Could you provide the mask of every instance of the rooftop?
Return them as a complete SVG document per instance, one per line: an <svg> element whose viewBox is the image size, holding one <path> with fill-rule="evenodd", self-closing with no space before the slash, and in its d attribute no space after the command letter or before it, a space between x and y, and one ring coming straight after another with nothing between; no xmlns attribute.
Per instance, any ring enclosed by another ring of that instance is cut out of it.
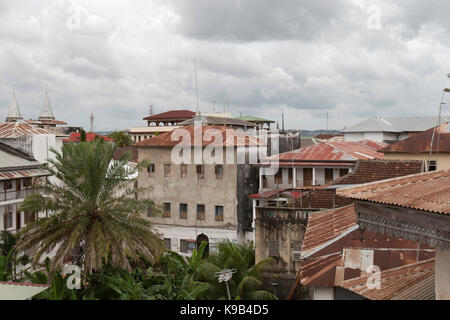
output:
<svg viewBox="0 0 450 320"><path fill-rule="evenodd" d="M129 152L131 153L132 157L130 161L133 162L138 162L138 149L135 147L120 147L118 148L117 148L114 154L114 159L117 160L121 157L124 153Z"/></svg>
<svg viewBox="0 0 450 320"><path fill-rule="evenodd" d="M94 141L97 136L105 141L114 141L114 139L101 135L91 132L87 132L86 135L86 141ZM69 137L68 139L64 139L63 142L79 142L81 137L81 133L79 132L72 132Z"/></svg>
<svg viewBox="0 0 450 320"><path fill-rule="evenodd" d="M253 128L258 126L251 122L229 117L206 116L204 115L197 115L193 117L178 124L181 126L188 126L193 125L195 121L201 122L205 125L216 126L238 126L243 128L247 127L248 128Z"/></svg>
<svg viewBox="0 0 450 320"><path fill-rule="evenodd" d="M438 117L402 117L400 118L373 118L366 120L342 130L342 132L346 133L353 132L398 132L396 133L405 132L417 132L424 131L433 127L438 124ZM442 117L440 123L446 122L449 120L445 117Z"/></svg>
<svg viewBox="0 0 450 320"><path fill-rule="evenodd" d="M364 275L360 277L343 281L340 284L340 286L353 292L372 300L435 300L435 258L429 259L398 267L382 271L380 274L380 288L368 288L367 282L370 275Z"/></svg>
<svg viewBox="0 0 450 320"><path fill-rule="evenodd" d="M191 118L195 116L196 113L189 110L173 110L149 116L148 116L142 119L145 120L151 121L164 120L178 120L176 121L182 120L186 120Z"/></svg>
<svg viewBox="0 0 450 320"><path fill-rule="evenodd" d="M391 152L408 153L419 153L430 152L431 148L431 143L433 136L433 131L434 133L433 145L432 149L435 153L437 149L440 152L450 152L450 132L447 122L439 127L433 128L420 133L416 134L401 141L392 144L380 150L385 153Z"/></svg>
<svg viewBox="0 0 450 320"><path fill-rule="evenodd" d="M266 144L257 138L249 135L241 131L221 126L185 126L187 127L180 128L174 131L163 133L157 136L137 143L132 146L139 147L173 147L178 145L183 146L206 146L210 145L225 146L261 146ZM201 135L201 141L194 141L195 135ZM221 139L217 141L215 134L221 134ZM209 137L204 135L207 131L211 136ZM185 134L190 140L184 139ZM194 133L195 129L200 131Z"/></svg>
<svg viewBox="0 0 450 320"><path fill-rule="evenodd" d="M49 288L51 286L47 284L18 283L16 282L0 282L0 300L26 300L31 298L35 295Z"/></svg>
<svg viewBox="0 0 450 320"><path fill-rule="evenodd" d="M262 118L254 116L238 116L237 119L245 121L260 123L274 123L275 121Z"/></svg>
<svg viewBox="0 0 450 320"><path fill-rule="evenodd" d="M310 146L279 154L266 158L268 160L277 160L281 162L294 161L294 162L305 161L356 161L362 159L383 159L384 154L378 151L378 150L387 146L387 144L368 140L363 140L361 141L329 141L323 142Z"/></svg>
<svg viewBox="0 0 450 320"><path fill-rule="evenodd" d="M17 138L21 137L25 135L46 134L58 135L57 133L51 130L41 128L34 126L21 122L5 122L0 124L0 138Z"/></svg>
<svg viewBox="0 0 450 320"><path fill-rule="evenodd" d="M442 214L450 214L450 169L447 170L433 171L369 183L349 188L342 188L337 190L337 195L353 199L403 207Z"/></svg>

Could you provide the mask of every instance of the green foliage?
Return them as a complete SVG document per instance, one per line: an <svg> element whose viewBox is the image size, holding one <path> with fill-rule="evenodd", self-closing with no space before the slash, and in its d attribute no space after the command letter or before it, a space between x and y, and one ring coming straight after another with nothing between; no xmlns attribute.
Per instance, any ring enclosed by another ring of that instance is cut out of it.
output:
<svg viewBox="0 0 450 320"><path fill-rule="evenodd" d="M118 147L126 147L131 145L132 143L131 137L123 131L115 131L107 136L114 139L114 144Z"/></svg>
<svg viewBox="0 0 450 320"><path fill-rule="evenodd" d="M85 279L91 271L100 271L103 265L108 263L127 270L131 269L130 261L139 261L143 257L152 262L163 249L163 242L152 230L149 222L142 217L151 201L138 199L136 195L144 189L133 188L128 177L140 169L141 163L134 168L126 166L130 155L124 154L119 160L113 161L115 146L95 141L64 145L61 154L52 149L56 159L48 159L53 164L49 169L57 179L61 180L64 184L47 181L42 187L45 197L38 193L26 197L19 210L34 212L52 211L48 218L40 218L26 226L19 234L20 238L17 244L17 250L34 249L36 253L32 262L36 264L44 253L58 246L52 265L54 271L68 256L78 260L79 266L83 265L83 271Z"/></svg>
<svg viewBox="0 0 450 320"><path fill-rule="evenodd" d="M85 130L81 129L80 134L80 142L86 142L86 134Z"/></svg>
<svg viewBox="0 0 450 320"><path fill-rule="evenodd" d="M16 242L16 238L15 237L11 232L4 230L3 229L0 233L0 254L5 256L9 254L9 252L13 249Z"/></svg>

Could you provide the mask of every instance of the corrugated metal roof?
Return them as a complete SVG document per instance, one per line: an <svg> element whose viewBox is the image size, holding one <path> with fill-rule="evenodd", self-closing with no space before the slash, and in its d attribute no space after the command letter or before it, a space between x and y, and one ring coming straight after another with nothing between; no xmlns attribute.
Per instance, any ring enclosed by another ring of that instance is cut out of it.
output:
<svg viewBox="0 0 450 320"><path fill-rule="evenodd" d="M450 169L445 170L434 171L385 180L364 184L350 188L342 188L337 190L337 195L348 198L379 203L404 207L425 211L446 214L450 214Z"/></svg>
<svg viewBox="0 0 450 320"><path fill-rule="evenodd" d="M43 176L47 176L51 175L51 173L45 169L41 169L37 168L37 169L14 170L2 171L0 171L0 180L4 180L15 179L31 177Z"/></svg>
<svg viewBox="0 0 450 320"><path fill-rule="evenodd" d="M387 146L387 144L368 140L364 140L362 141L329 141L318 143L318 144L271 156L265 159L267 161L273 160L282 162L283 161L292 161L296 162L303 161L355 161L361 159L384 159L384 154L377 151Z"/></svg>
<svg viewBox="0 0 450 320"><path fill-rule="evenodd" d="M48 134L57 135L54 131L49 130L30 125L26 123L20 122L5 122L0 124L0 138L18 138L27 135L44 134Z"/></svg>
<svg viewBox="0 0 450 320"><path fill-rule="evenodd" d="M379 275L380 279L379 288L372 288L367 287L368 277L374 275L366 275L352 279L343 281L339 284L342 287L372 300L435 300L435 258L430 259L382 271Z"/></svg>
<svg viewBox="0 0 450 320"><path fill-rule="evenodd" d="M433 131L434 133L433 145L432 149L435 153L438 149L440 153L445 152L450 152L450 132L448 132L448 127L446 123L441 126L436 128L436 130L433 128L420 133L414 135L404 140L397 142L386 147L382 151L386 153L390 152L411 153L421 153L430 152L431 148L431 143L433 136Z"/></svg>
<svg viewBox="0 0 450 320"><path fill-rule="evenodd" d="M163 133L157 136L137 143L132 146L141 147L173 147L178 145L182 146L262 146L267 144L261 141L257 138L244 133L244 132L221 126L187 126L171 132ZM221 134L223 140L215 141L214 132ZM183 140L183 134L187 134L190 138L190 140ZM201 141L194 141L195 136L201 135ZM211 133L212 137L208 138L204 137L206 132ZM194 133L194 129L199 131Z"/></svg>
<svg viewBox="0 0 450 320"><path fill-rule="evenodd" d="M37 294L49 288L51 285L43 284L20 283L10 282L0 282L0 300L25 300L31 298Z"/></svg>
<svg viewBox="0 0 450 320"><path fill-rule="evenodd" d="M114 139L98 134L91 132L87 132L86 135L86 141L94 141L96 137L98 137L106 141L114 141ZM81 137L81 133L79 132L72 132L69 137L68 139L64 139L63 141L66 142L79 142Z"/></svg>
<svg viewBox="0 0 450 320"><path fill-rule="evenodd" d="M245 121L254 122L261 122L274 123L275 121L262 118L254 116L241 116L237 117L237 119Z"/></svg>
<svg viewBox="0 0 450 320"><path fill-rule="evenodd" d="M189 126L194 125L195 122L200 122L207 126L237 126L245 128L245 127L250 128L254 128L258 126L254 123L234 118L226 117L211 116L199 115L195 115L197 116L182 122L178 124L181 126Z"/></svg>
<svg viewBox="0 0 450 320"><path fill-rule="evenodd" d="M305 258L316 252L322 248L341 238L341 237L358 228L356 221L357 217L353 204L343 207L309 214L307 226L302 248L302 258Z"/></svg>
<svg viewBox="0 0 450 320"><path fill-rule="evenodd" d="M356 132L418 132L427 130L437 125L438 123L438 118L434 116L432 117L413 117L391 118L373 118L366 120L342 130L343 133ZM446 122L449 120L446 117L442 117L440 123Z"/></svg>
<svg viewBox="0 0 450 320"><path fill-rule="evenodd" d="M153 115L143 118L143 120L150 120L148 121L157 120L161 120L159 121L165 120L169 120L167 121L174 120L186 120L191 118L195 116L196 113L189 110L172 110L170 111L169 111Z"/></svg>

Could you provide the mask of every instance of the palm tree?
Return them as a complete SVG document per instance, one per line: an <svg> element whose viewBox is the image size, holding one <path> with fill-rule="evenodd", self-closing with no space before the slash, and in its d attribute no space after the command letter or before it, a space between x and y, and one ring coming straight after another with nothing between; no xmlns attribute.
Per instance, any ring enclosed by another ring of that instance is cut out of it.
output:
<svg viewBox="0 0 450 320"><path fill-rule="evenodd" d="M268 291L260 290L262 283L260 279L264 267L274 262L271 258L262 260L255 265L255 252L253 244L234 244L229 241L219 243L217 253L209 256L205 263L200 264L197 269L197 276L199 281L203 281L210 284L207 296L211 299L228 299L225 283L219 283L217 278L215 277L215 273L224 269L234 269L236 270L228 284L230 289L231 297L234 299L249 300L278 299Z"/></svg>
<svg viewBox="0 0 450 320"><path fill-rule="evenodd" d="M20 232L17 247L18 251L32 249L35 253L33 262L37 263L45 252L58 248L52 262L52 271L62 264L67 257L76 257L79 265L83 267L84 279L93 271L100 271L105 262L130 271L130 261L137 261L144 258L151 262L164 250L162 240L152 232L150 223L140 215L153 203L149 200L139 200L137 195L142 189L132 187L133 183L128 178L136 172L144 163L140 163L134 169L126 165L131 156L129 152L114 162L113 155L116 148L112 145L96 141L63 145L62 153L52 150L55 155L55 160L48 159L51 164L49 169L60 182L47 181L41 186L44 196L38 193L28 196L21 206L21 210L33 212L51 211L48 218L37 219Z"/></svg>

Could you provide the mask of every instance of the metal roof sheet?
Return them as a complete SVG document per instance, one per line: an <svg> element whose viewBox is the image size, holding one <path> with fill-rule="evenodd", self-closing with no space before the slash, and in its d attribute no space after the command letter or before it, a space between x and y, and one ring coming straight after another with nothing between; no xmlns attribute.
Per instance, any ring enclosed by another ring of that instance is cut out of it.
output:
<svg viewBox="0 0 450 320"><path fill-rule="evenodd" d="M345 133L354 132L417 132L424 131L433 127L438 124L438 117L434 116L430 117L412 117L390 118L373 118L360 122L341 131ZM446 122L449 120L445 117L442 117L440 123Z"/></svg>
<svg viewBox="0 0 450 320"><path fill-rule="evenodd" d="M157 120L186 120L191 118L195 116L196 113L189 110L173 110L149 116L148 116L142 119L145 120L150 120L148 121Z"/></svg>
<svg viewBox="0 0 450 320"><path fill-rule="evenodd" d="M265 159L265 161L292 161L296 162L303 161L356 161L360 159L383 159L384 154L377 151L387 146L387 144L368 140L363 140L361 141L326 141L314 145L283 153L271 156Z"/></svg>
<svg viewBox="0 0 450 320"><path fill-rule="evenodd" d="M5 180L16 179L32 177L43 176L48 176L52 174L48 171L40 168L39 168L34 169L14 170L3 171L0 171L0 180Z"/></svg>
<svg viewBox="0 0 450 320"><path fill-rule="evenodd" d="M0 300L25 300L31 298L37 294L49 288L51 285L43 284L20 283L10 282L0 282Z"/></svg>
<svg viewBox="0 0 450 320"><path fill-rule="evenodd" d="M337 189L337 195L348 198L410 208L425 211L444 214L450 214L450 169L445 170L434 171L374 182L360 185L355 187Z"/></svg>
<svg viewBox="0 0 450 320"><path fill-rule="evenodd" d="M425 260L391 269L385 270L380 273L380 287L369 288L367 285L368 277L373 275L365 275L357 278L341 281L340 286L365 297L372 300L435 300L435 258Z"/></svg>
<svg viewBox="0 0 450 320"><path fill-rule="evenodd" d="M57 135L54 131L49 130L30 125L26 123L20 122L5 122L0 124L0 138L18 138L27 135L46 134Z"/></svg>

